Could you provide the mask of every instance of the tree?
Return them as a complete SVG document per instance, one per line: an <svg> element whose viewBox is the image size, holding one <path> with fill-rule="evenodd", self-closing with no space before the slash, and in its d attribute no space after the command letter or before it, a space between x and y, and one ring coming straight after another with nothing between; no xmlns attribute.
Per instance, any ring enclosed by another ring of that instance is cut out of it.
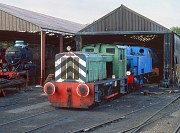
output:
<svg viewBox="0 0 180 133"><path fill-rule="evenodd" d="M176 26L174 26L170 28L170 30L178 34L179 36L180 34L180 27Z"/></svg>

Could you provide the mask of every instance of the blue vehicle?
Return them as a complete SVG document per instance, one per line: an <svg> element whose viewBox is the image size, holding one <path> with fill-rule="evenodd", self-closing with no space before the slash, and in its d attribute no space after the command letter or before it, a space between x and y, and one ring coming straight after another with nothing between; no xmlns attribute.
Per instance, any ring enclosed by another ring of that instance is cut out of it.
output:
<svg viewBox="0 0 180 133"><path fill-rule="evenodd" d="M127 74L130 78L131 79L133 84L138 84L141 88L144 82L148 82L149 77L151 72L152 72L152 50L148 48L137 46L126 46L127 65Z"/></svg>

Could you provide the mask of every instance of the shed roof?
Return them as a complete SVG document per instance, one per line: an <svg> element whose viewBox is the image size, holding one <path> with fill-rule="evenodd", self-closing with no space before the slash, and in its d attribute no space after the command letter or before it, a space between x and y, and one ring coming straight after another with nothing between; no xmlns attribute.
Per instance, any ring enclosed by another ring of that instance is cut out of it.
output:
<svg viewBox="0 0 180 133"><path fill-rule="evenodd" d="M35 12L24 9L19 8L12 6L0 3L0 11L2 11L9 14L14 16L23 20L31 23L39 27L39 29L50 30L50 31L66 33L71 33L73 34L77 32L83 28L84 28L84 25L82 24L77 23L62 19L50 16ZM36 29L38 29L37 27Z"/></svg>
<svg viewBox="0 0 180 133"><path fill-rule="evenodd" d="M94 22L89 25L78 32L77 35L89 34L94 34L105 33L112 32L110 33L117 32L125 32L129 31L134 32L140 32L138 31L145 32L169 32L171 31L167 28L138 13L130 9L123 5L121 5L121 6Z"/></svg>

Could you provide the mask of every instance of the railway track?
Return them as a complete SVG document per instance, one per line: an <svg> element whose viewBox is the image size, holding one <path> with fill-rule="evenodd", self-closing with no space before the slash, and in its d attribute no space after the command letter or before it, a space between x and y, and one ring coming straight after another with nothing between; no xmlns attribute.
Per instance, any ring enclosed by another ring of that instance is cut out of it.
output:
<svg viewBox="0 0 180 133"><path fill-rule="evenodd" d="M45 111L38 113L28 116L17 119L16 119L2 123L0 123L0 127L6 125L17 122L31 118L41 115L51 112L55 111L56 109L55 108L47 111Z"/></svg>
<svg viewBox="0 0 180 133"><path fill-rule="evenodd" d="M142 123L134 127L132 127L118 133L124 133L132 131L130 132L132 133L136 133L142 128L147 125L152 123L164 117L171 112L168 112L162 115L156 119L155 120L151 120L153 117L159 113L164 109L173 103L180 98L180 94L177 94L176 97L167 104L160 109L158 110L149 117ZM73 133L79 133L93 131L99 128L106 126L110 125L109 124L117 122L121 120L127 116L131 114L135 113L148 108L152 106L147 106L149 107L142 108L133 112L129 113L126 114L119 117L115 119L114 119L101 123L88 127L77 130L72 132ZM179 130L179 127L177 127L177 130ZM175 133L177 133L176 131Z"/></svg>
<svg viewBox="0 0 180 133"><path fill-rule="evenodd" d="M133 128L132 128L129 130L129 129L126 131L126 130L122 132L119 133L123 133L134 129L136 129L130 133L136 133L141 130L141 129L147 125L152 123L164 117L173 112L174 111L170 111L164 114L163 114L159 117L151 121L151 119L163 110L170 105L180 98L180 97L179 93L178 96L167 104L153 114L144 121L144 122Z"/></svg>
<svg viewBox="0 0 180 133"><path fill-rule="evenodd" d="M1 100L0 103L0 111L7 107L14 106L15 105L19 105L27 102L28 100L28 104L34 102L32 101L36 101L37 104L42 98L43 100L41 101L47 101L47 99L44 99L38 95L32 95L32 96L28 94L24 95L20 97L18 95L17 99L16 97L11 98L7 98L6 96L6 98L2 97L0 100Z"/></svg>
<svg viewBox="0 0 180 133"><path fill-rule="evenodd" d="M50 110L35 114L25 117L24 117L17 119L16 119L2 123L0 123L0 127L7 125L11 125L10 124L24 120L25 120L41 115L55 111L57 109L53 108L55 109ZM104 124L112 123L114 120L114 122L122 119L126 116L137 112L151 107L155 105L162 103L160 102L156 103L155 103L146 107L143 107L141 108L128 113L122 116L117 119L114 119L113 121L105 123ZM24 132L25 133L27 133L35 131L41 129L50 125L52 125L59 121L61 121L65 119L68 119L66 118L60 118L60 119L53 121L51 121L38 127L32 129ZM88 129L83 130L82 128L82 131L86 131ZM91 127L94 128L96 127Z"/></svg>
<svg viewBox="0 0 180 133"><path fill-rule="evenodd" d="M33 132L40 129L48 126L56 123L60 121L62 121L68 118L62 118L57 120L56 120L45 124L38 127L24 132L24 133L28 133Z"/></svg>
<svg viewBox="0 0 180 133"><path fill-rule="evenodd" d="M93 130L93 131L97 129L97 128L101 128L101 127L109 125L109 124L119 122L119 121L124 119L127 116L134 113L137 113L143 110L147 109L151 107L162 103L162 100L161 102L155 103L151 105L144 107L141 108L125 114L115 119L110 120L105 122L90 126L90 127L80 129L80 130L73 131L70 133L75 133L88 132ZM155 120L149 121L151 118L152 117L154 116L162 110L173 102L177 100L179 97L179 96L177 97L170 102L164 106L159 110L151 116L141 124L137 126L130 129L128 129L125 131L119 133L123 133L131 131L131 130L135 132L133 133L136 133L135 128L138 131L139 130L144 126L151 123L155 121ZM33 128L24 132L25 133L29 133L34 132L46 127L54 124L58 122L62 121L69 118L64 117L62 118L58 119L57 119L53 121L48 122L44 124L42 124L42 125L35 128ZM3 125L6 124L6 125L12 123L20 121L31 118L37 116L42 115L40 114L48 113L54 111L53 109L52 111L48 111L46 112L40 113L30 116L22 118L8 122L4 123ZM161 119L163 117L167 114L167 113L157 118L156 120ZM1 127L2 125L2 124L0 124Z"/></svg>
<svg viewBox="0 0 180 133"><path fill-rule="evenodd" d="M12 102L11 100L7 101L1 101L0 104L1 104L0 108L2 108L8 106L14 105L17 104L21 104L27 102L34 101L35 100L36 101L40 99L41 99L45 100L45 99L41 98L43 97L38 96L28 97L29 96L25 97L17 98L12 99ZM46 99L46 100L46 101L48 100Z"/></svg>
<svg viewBox="0 0 180 133"><path fill-rule="evenodd" d="M171 100L171 102L161 108L162 109L157 111L153 114L154 116L156 112L157 114L161 111L161 110L175 101L177 100L175 99L179 99L179 93L178 95L174 95L174 98L171 97L167 99L167 101L159 101L155 103L145 107L140 108L118 117L119 118L112 119L108 121L104 122L94 125L84 128L77 130L71 132L73 133L86 132L93 131L100 128L104 126L109 126L110 124L119 122L125 118L129 115L142 111L156 105L164 105L168 101ZM52 120L48 122L44 121L45 122L41 124L40 123L38 127L32 127L31 129L27 130L27 129L22 132L26 133L37 132L42 129L43 130L50 127L48 127L49 126L53 126L57 123L63 121L70 118L65 116L58 119ZM49 109L49 110L38 113L28 116L17 119L11 120L6 122L0 123L0 128L6 125L8 127L18 122L25 120L29 120L30 118L37 119L35 118L41 115L46 114L47 114L56 110L58 109L54 108L53 109ZM139 125L130 130L131 129L126 129L129 131L123 131L125 132L132 131L132 132L138 129L139 127L139 130L145 126L149 124L154 122L156 119L155 120L149 120L145 121ZM162 118L165 114L164 115L157 118L157 120ZM177 132L173 132L175 133L179 133L178 130ZM150 117L148 118L150 119ZM178 97L175 97L176 96Z"/></svg>
<svg viewBox="0 0 180 133"><path fill-rule="evenodd" d="M35 105L40 102L48 101L47 100L47 99L40 97L40 94L36 95L35 93L35 96L33 91L32 90L32 94L27 93L22 96L17 95L9 98L10 97L2 97L0 103L1 103L5 104L0 106L0 111L4 112L5 111L6 111L8 107L8 111L9 110L14 109L14 106L18 105L22 105L18 107L20 108L24 108L23 106L26 105L26 106L24 107L28 107L29 106L31 107L31 105ZM0 124L0 128L6 125L8 125L25 120L38 116L52 112L56 110L56 108L52 108L54 109L50 109L39 113L37 113L27 116L11 120L1 123ZM13 107L9 108L11 106L13 106ZM28 106L27 105L27 103L28 105Z"/></svg>
<svg viewBox="0 0 180 133"><path fill-rule="evenodd" d="M173 132L174 133L180 133L180 123Z"/></svg>
<svg viewBox="0 0 180 133"><path fill-rule="evenodd" d="M1 106L0 107L0 111L5 111L13 109L15 105L17 107L18 106L27 105L27 101L17 101L12 103L11 103ZM41 102L45 102L48 100L46 99L36 98L36 99L29 101L28 100L28 105L37 104Z"/></svg>
<svg viewBox="0 0 180 133"><path fill-rule="evenodd" d="M52 125L56 123L65 119L68 119L66 118L62 118L57 120L56 120L45 124L38 127L24 132L25 133L30 133L38 130L46 127L50 125ZM149 106L141 108L126 114L123 116L118 118L119 119L117 119L113 121L117 121L124 118L124 116L134 113L142 110L148 108L157 104L159 104L159 102L154 104L153 104ZM71 132L74 133L76 132Z"/></svg>

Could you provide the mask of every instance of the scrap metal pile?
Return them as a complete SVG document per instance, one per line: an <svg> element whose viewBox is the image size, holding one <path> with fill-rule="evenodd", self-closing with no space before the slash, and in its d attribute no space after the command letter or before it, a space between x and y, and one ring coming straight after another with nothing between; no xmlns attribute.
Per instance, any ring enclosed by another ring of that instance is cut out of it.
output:
<svg viewBox="0 0 180 133"><path fill-rule="evenodd" d="M12 80L0 78L0 95L5 96L6 95L5 90L7 88L15 88L19 90L25 85L26 85L26 80L24 78L14 79L13 80L11 79Z"/></svg>

